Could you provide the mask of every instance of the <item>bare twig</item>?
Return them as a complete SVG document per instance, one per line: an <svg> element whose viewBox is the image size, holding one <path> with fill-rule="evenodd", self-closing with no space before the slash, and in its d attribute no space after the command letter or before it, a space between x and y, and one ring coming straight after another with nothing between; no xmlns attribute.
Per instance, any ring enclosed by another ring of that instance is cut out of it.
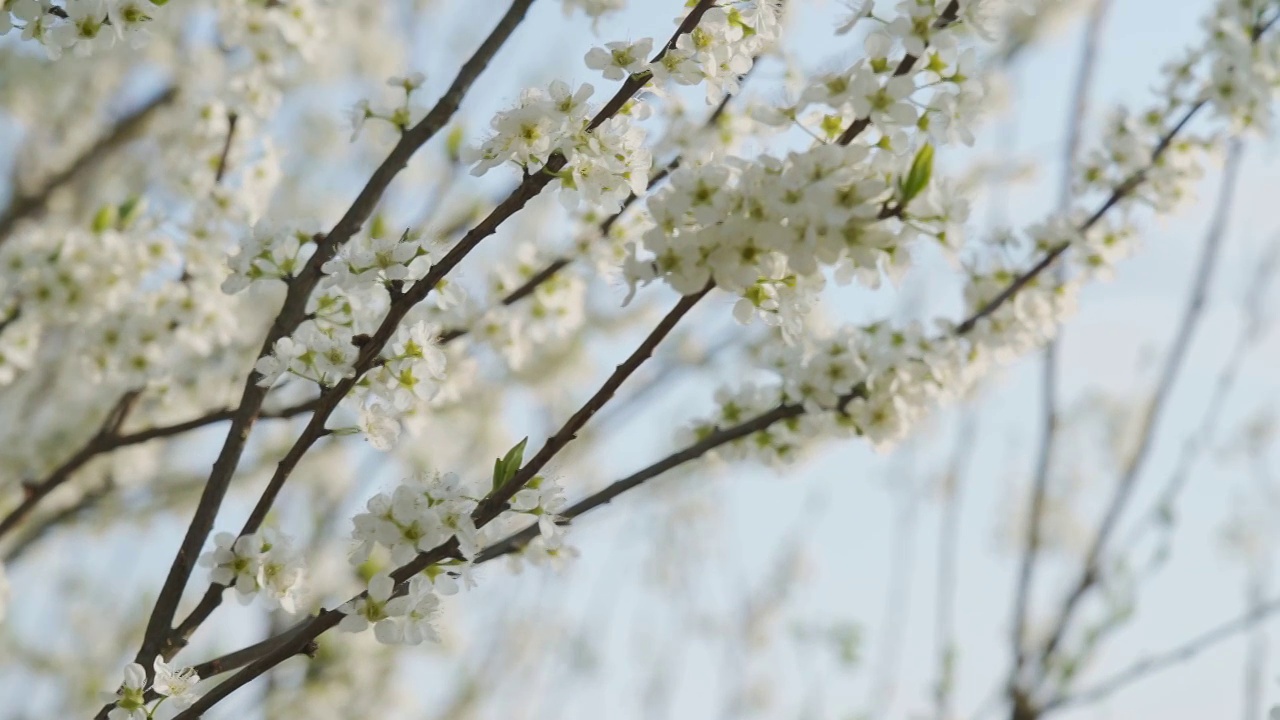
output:
<svg viewBox="0 0 1280 720"><path fill-rule="evenodd" d="M26 493L23 501L0 520L0 538L9 533L42 501L55 490L73 477L75 472L96 457L126 447L156 439L171 437L213 424L231 419L234 415L234 410L224 409L208 413L195 419L169 425L157 426L129 433L120 433L118 427L105 433L100 430L77 452L42 479L25 485ZM310 411L315 404L313 400L279 410L261 413L263 418L288 418Z"/></svg>
<svg viewBox="0 0 1280 720"><path fill-rule="evenodd" d="M60 465L53 469L45 479L37 482L24 483L24 500L0 521L0 537L10 531L46 496L71 477L74 472L117 441L119 428L132 410L140 394L136 391L127 393L110 409L99 429L83 447Z"/></svg>
<svg viewBox="0 0 1280 720"><path fill-rule="evenodd" d="M948 720L951 716L951 705L955 684L957 654L954 633L954 620L962 506L964 479L974 451L977 424L971 413L965 413L960 420L960 426L950 464L943 479L942 516L938 539L938 575L935 608L936 652L938 660L937 677L934 687L935 720Z"/></svg>
<svg viewBox="0 0 1280 720"><path fill-rule="evenodd" d="M952 0L935 21L934 29L938 31L945 29L957 21L960 9L960 0ZM848 145L862 133L871 123L870 116L864 118L856 119L837 139L838 145ZM919 58L911 54L906 54L895 69L893 76L898 77L904 75L912 70Z"/></svg>
<svg viewBox="0 0 1280 720"><path fill-rule="evenodd" d="M1043 710L1048 711L1080 706L1097 702L1146 677L1192 659L1200 653L1255 627L1280 611L1280 598L1275 598L1263 603L1257 604L1242 616L1218 626L1177 647L1141 660L1110 677L1084 690L1072 694L1059 696L1045 705Z"/></svg>
<svg viewBox="0 0 1280 720"><path fill-rule="evenodd" d="M1053 654L1064 637L1081 600L1099 579L1101 559L1107 543L1121 516L1151 449L1161 415L1178 377L1201 317L1209 285L1226 229L1243 154L1241 141L1234 140L1229 150L1218 200L1201 252L1191 293L1155 388L1154 394L1145 411L1137 445L1123 468L1111 500L1087 552L1083 568L1058 612L1052 629L1038 654L1042 667Z"/></svg>
<svg viewBox="0 0 1280 720"><path fill-rule="evenodd" d="M1123 554L1129 554L1152 530L1161 529L1167 533L1175 511L1178 496L1189 481L1195 460L1210 442L1221 424L1220 416L1228 398L1235 386L1241 366L1264 337L1265 295L1280 263L1280 243L1273 243L1257 264L1243 299L1245 319L1244 326L1226 362L1220 370L1213 386L1212 394L1195 431L1191 433L1181 445L1175 467L1164 487L1124 544ZM1152 565L1161 564L1158 555Z"/></svg>
<svg viewBox="0 0 1280 720"><path fill-rule="evenodd" d="M451 86L421 122L406 131L332 230L317 242L317 249L301 273L289 281L285 301L259 352L260 357L270 352L275 341L293 332L306 318L306 304L321 275L320 267L337 252L338 248L355 235L372 214L385 191L419 148L448 123L472 85L523 19L533 0L516 0L474 54L465 62ZM257 385L257 372L250 372L229 432L192 519L153 608L136 660L146 668L168 639L175 613L199 552L207 539L266 394L266 389Z"/></svg>
<svg viewBox="0 0 1280 720"><path fill-rule="evenodd" d="M526 175L520 185L484 219L465 234L453 248L410 288L395 296L381 324L362 347L351 375L323 393L307 426L281 461L242 528L241 535L254 532L260 526L294 468L311 446L327 433L324 426L331 413L365 373L375 366L380 352L390 340L409 311L428 296L444 277L482 241L544 189L567 162L563 155L555 154L540 171ZM632 77L625 82L588 125L589 130L597 127L622 108L647 81ZM715 0L699 0L665 46L653 59L658 60L715 4ZM168 657L175 653L187 637L158 628L149 648ZM192 543L190 559L184 559L181 550L173 568L182 572L182 585L191 572L195 554L212 528L213 515L209 515L201 527L204 531L199 543ZM508 19L515 15L516 23L532 0L519 0L486 42L487 47L503 32ZM209 613L219 604L210 596L221 591L211 586L196 611ZM177 627L188 633L193 632L204 619L193 613ZM502 512L496 501L487 500L476 510L480 517ZM180 586L166 604L166 613L171 620L182 590ZM519 475L508 485L513 493L520 488L515 481L526 482L532 478ZM307 268L313 267L325 244L323 240ZM513 22L504 30L508 33L515 27ZM293 293L299 278L289 288ZM500 500L503 506L509 495ZM405 138L417 131L416 126Z"/></svg>
<svg viewBox="0 0 1280 720"><path fill-rule="evenodd" d="M1009 681L1010 692L1017 692L1016 687L1026 660L1025 636L1035 567L1041 544L1041 524L1051 470L1058 423L1057 386L1059 336L1051 338L1045 349L1042 372L1042 395L1043 427L1027 521L1026 536L1014 600L1012 649L1015 658ZM1097 56L1099 36L1111 0L1095 0L1086 22L1068 126L1067 140L1063 150L1063 166L1059 184L1058 213L1065 213L1071 208L1072 190L1083 129L1088 112L1089 92Z"/></svg>
<svg viewBox="0 0 1280 720"><path fill-rule="evenodd" d="M112 152L135 137L137 132L159 109L173 101L177 95L177 88L170 87L133 112L117 121L111 130L86 151L75 159L66 169L53 175L38 189L27 195L16 196L0 216L0 245L6 241L20 221L37 216L44 212L53 194L73 180L83 172L99 163Z"/></svg>
<svg viewBox="0 0 1280 720"><path fill-rule="evenodd" d="M238 121L238 115L233 112L228 112L228 128L225 140L215 171L215 184L221 183L228 168L228 161L236 130Z"/></svg>

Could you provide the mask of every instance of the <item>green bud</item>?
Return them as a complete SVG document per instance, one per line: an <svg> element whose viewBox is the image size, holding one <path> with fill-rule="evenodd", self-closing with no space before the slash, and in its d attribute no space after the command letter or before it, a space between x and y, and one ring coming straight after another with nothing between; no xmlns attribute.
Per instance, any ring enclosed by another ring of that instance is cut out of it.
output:
<svg viewBox="0 0 1280 720"><path fill-rule="evenodd" d="M449 159L452 163L460 163L461 150L464 140L464 128L460 125L454 125L450 130L446 138L446 152Z"/></svg>
<svg viewBox="0 0 1280 720"><path fill-rule="evenodd" d="M91 228L95 233L102 233L116 226L118 216L116 207L112 206L104 206L97 211L92 221Z"/></svg>
<svg viewBox="0 0 1280 720"><path fill-rule="evenodd" d="M134 196L129 198L119 205L118 211L117 227L122 230L128 229L140 216L145 205L140 197Z"/></svg>
<svg viewBox="0 0 1280 720"><path fill-rule="evenodd" d="M899 181L899 192L901 204L905 205L917 196L926 188L931 178L934 155L934 150L931 144L925 144L918 152L906 177Z"/></svg>

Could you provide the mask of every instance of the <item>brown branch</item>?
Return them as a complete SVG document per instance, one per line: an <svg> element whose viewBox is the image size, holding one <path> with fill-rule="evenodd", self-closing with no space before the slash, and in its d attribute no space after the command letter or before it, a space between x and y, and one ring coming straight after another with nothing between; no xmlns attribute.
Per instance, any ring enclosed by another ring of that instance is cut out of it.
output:
<svg viewBox="0 0 1280 720"><path fill-rule="evenodd" d="M328 234L318 239L316 251L300 274L288 281L288 290L284 303L263 344L259 357L270 353L275 341L292 333L306 318L306 303L321 277L321 266L336 254L337 250L359 230L372 214L387 188L420 147L448 123L471 86L523 19L533 0L514 0L510 8L477 50L463 65L451 86L421 121L407 131L375 171L348 210ZM147 668L168 639L176 610L199 553L209 535L266 394L266 389L257 385L258 374L251 370L226 440L152 611L136 661ZM327 400L322 396L308 429L313 426Z"/></svg>
<svg viewBox="0 0 1280 720"><path fill-rule="evenodd" d="M1156 655L1137 661L1125 669L1085 690L1069 695L1058 696L1044 706L1046 712L1098 702L1133 683L1153 674L1190 660L1202 652L1256 626L1280 611L1280 598L1276 598L1252 608L1245 614L1208 631L1177 647Z"/></svg>
<svg viewBox="0 0 1280 720"><path fill-rule="evenodd" d="M111 447L118 437L119 428L133 407L141 393L134 391L125 394L111 409L95 434L83 447L60 465L56 467L40 482L23 483L24 495L23 501L0 521L0 536L10 532L38 503L71 477L73 473L97 456Z"/></svg>
<svg viewBox="0 0 1280 720"><path fill-rule="evenodd" d="M30 194L14 197L0 217L0 245L7 240L20 221L41 215L45 210L54 193L76 178L79 174L96 165L116 149L134 138L138 130L162 107L173 101L177 95L177 88L170 87L133 112L117 121L111 130L86 151L75 159L67 168L47 179L42 186Z"/></svg>
<svg viewBox="0 0 1280 720"><path fill-rule="evenodd" d="M937 677L934 687L934 720L947 720L953 716L951 708L955 687L957 649L954 631L960 542L960 532L964 479L971 464L976 445L977 423L971 413L965 413L960 420L960 426L949 467L944 478L942 507L937 549L938 555L937 588L935 610Z"/></svg>
<svg viewBox="0 0 1280 720"><path fill-rule="evenodd" d="M700 458L722 446L767 429L776 423L799 417L805 413L803 406L796 404L783 404L748 421L726 428L714 430L701 440L609 485L572 505L560 514L562 524L568 524L576 518L608 504L621 495L679 466ZM483 549L474 562L481 563L517 551L538 535L538 527L533 525ZM859 390L840 398L842 407L861 395Z"/></svg>
<svg viewBox="0 0 1280 720"><path fill-rule="evenodd" d="M353 367L353 373L322 393L309 423L280 462L242 528L241 535L255 532L260 526L296 465L315 442L328 433L324 426L332 412L363 376L377 364L379 355L410 310L423 300L480 242L496 232L497 228L543 190L568 162L561 154L554 154L540 171L526 175L520 185L484 219L465 234L461 240L406 291L395 296L386 315L378 328L362 347ZM175 629L190 634L206 619L193 613L173 630L159 626L148 628L149 643L143 643L150 655L139 654L139 658L162 654L170 658L187 638L176 634ZM597 127L618 111L645 83L630 77L588 125L588 130ZM214 513L202 518L200 543L184 541L184 551L190 544L190 553L184 556L181 549L173 567L182 574L182 586L194 566L194 558L211 530L217 504L213 504ZM518 0L478 53L480 57L486 46L493 45L489 56L502 41L493 39L511 31L532 0ZM221 591L211 585L196 611L209 613L219 604ZM167 596L164 626L171 624L183 588L179 586ZM697 23L686 17L662 51L655 57L656 61ZM689 14L699 18L714 4L714 0L701 0ZM318 269L317 260L329 242L322 240L307 269ZM405 134L405 138L412 136L437 113L433 110L422 123ZM292 294L298 282L299 277L289 286ZM441 127L448 118L443 116L438 123ZM337 227L346 227L346 217ZM382 168L373 177L378 178Z"/></svg>
<svg viewBox="0 0 1280 720"><path fill-rule="evenodd" d="M1041 545L1041 523L1046 501L1058 425L1057 391L1059 336L1051 338L1045 349L1042 371L1042 397L1043 425L1028 517L1026 536L1015 594L1012 645L1014 660L1009 679L1010 692L1014 692L1026 660L1026 631L1035 567ZM1070 211L1073 184L1083 129L1089 106L1089 92L1098 53L1098 45L1103 23L1110 5L1110 0L1095 0L1086 22L1063 155L1062 175L1059 180L1058 213Z"/></svg>
<svg viewBox="0 0 1280 720"><path fill-rule="evenodd" d="M234 112L229 112L227 117L228 121L228 129L224 144L215 171L215 184L220 184L228 168L228 160L238 122L238 115Z"/></svg>
<svg viewBox="0 0 1280 720"><path fill-rule="evenodd" d="M1042 667L1052 656L1064 638L1081 600L1099 579L1102 555L1130 497L1150 452L1161 416L1178 378L1203 312L1208 286L1214 271L1231 209L1243 156L1243 144L1237 139L1231 144L1216 208L1202 248L1190 296L1156 385L1155 391L1145 410L1138 442L1123 469L1108 507L1087 551L1084 566L1059 610L1053 629L1038 653Z"/></svg>
<svg viewBox="0 0 1280 720"><path fill-rule="evenodd" d="M96 506L115 489L114 479L108 476L101 485L85 492L76 502L40 519L38 523L28 529L20 535L4 553L3 562L11 565L29 551L35 544L48 535L51 530L64 523L74 520Z"/></svg>
<svg viewBox="0 0 1280 720"><path fill-rule="evenodd" d="M9 533L44 499L61 485L71 479L74 473L95 457L126 447L156 439L170 437L213 424L231 419L235 412L231 409L223 409L189 420L169 425L158 426L129 433L119 433L118 428L107 432L100 431L91 438L85 446L39 481L25 484L26 495L21 503L0 520L0 538ZM262 414L263 418L288 418L310 411L316 402L312 400L276 411L269 411Z"/></svg>
<svg viewBox="0 0 1280 720"><path fill-rule="evenodd" d="M836 140L839 145L848 145L870 126L871 120L869 116L865 118L856 119ZM945 29L957 21L960 9L959 0L952 0L936 20L933 27L936 32ZM893 76L898 77L905 75L911 71L919 60L917 56L907 53L895 69Z"/></svg>
<svg viewBox="0 0 1280 720"><path fill-rule="evenodd" d="M511 480L495 490L475 509L476 525L487 523L506 509L508 500L533 479L577 434L596 413L610 400L621 385L650 357L657 346L695 305L710 293L714 285L709 283L700 291L692 295L684 296L628 358L619 365L597 392L548 439L538 453L523 466Z"/></svg>
<svg viewBox="0 0 1280 720"><path fill-rule="evenodd" d="M478 528L495 519L505 509L507 500L535 476L556 453L574 439L576 434L597 411L609 400L624 381L649 358L656 347L675 325L696 303L710 292L712 286L708 285L702 292L683 297L627 359L619 365L596 393L546 442L541 450L504 486L496 490L478 506L472 515ZM177 716L176 720L194 720L227 695L268 671L274 666L300 652L318 637L339 622L343 614L337 609L326 611L277 637L266 640L259 644L261 655L225 682L215 687L190 708ZM430 551L418 555L415 560L391 573L398 586L397 592L403 592L406 581L432 565L459 554L456 537Z"/></svg>

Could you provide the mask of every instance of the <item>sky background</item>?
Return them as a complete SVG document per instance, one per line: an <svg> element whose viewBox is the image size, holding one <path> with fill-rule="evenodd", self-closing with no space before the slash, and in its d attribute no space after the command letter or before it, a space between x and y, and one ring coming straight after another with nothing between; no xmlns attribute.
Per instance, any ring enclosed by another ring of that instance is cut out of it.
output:
<svg viewBox="0 0 1280 720"><path fill-rule="evenodd" d="M852 674L831 671L822 648L814 644L770 649L745 681L772 680L816 717L850 717L877 705L886 659L897 678L885 718L911 718L927 710L936 666L934 611L939 514L935 483L952 456L960 410L945 413L896 454L878 457L859 441L827 446L817 458L780 474L732 467L713 478L706 470L670 481L708 487L688 501L717 508L718 519L689 552L707 554L685 589L705 615L740 613L735 596L770 584L776 560L797 540L805 552L804 582L794 586L780 625L856 622L865 630L864 663ZM978 438L965 474L956 609L959 662L956 706L966 718L985 703L1006 671L1015 561L1007 533L1019 494L1032 475L1039 432L1039 361L1030 357L992 378L971 412ZM640 688L649 678L626 659L640 646L674 664L670 717L710 717L722 713L722 694L743 674L731 658L687 644L646 643L635 636L687 637L632 586L656 550L635 527L652 499L626 498L580 526L575 540L585 554L567 584L562 577L530 594L553 593L617 640L599 679L568 692L563 717L641 717L611 701L621 687ZM1122 263L1113 282L1090 286L1063 337L1061 392L1066 404L1098 391L1135 401L1151 391L1157 367L1185 304L1220 175L1219 163L1209 165L1195 202L1149 226L1137 256ZM1170 566L1139 593L1136 621L1120 632L1083 677L1085 686L1148 654L1174 646L1243 612L1245 573L1219 539L1233 500L1253 481L1243 464L1210 454L1197 462L1180 507L1182 518ZM1198 429L1215 377L1241 332L1241 296L1264 247L1275 242L1276 145L1250 140L1229 229L1203 321L1162 423L1133 507L1144 509L1172 471L1181 445ZM1019 62L1010 79L1014 113L988 121L978 149L1036 163L1035 181L1012 187L999 210L976 207L971 226L976 232L993 213L1016 228L1034 222L1054 208L1069 99L1080 51L1080 15ZM1158 0L1114 0L1101 42L1089 131L1114 104L1146 102L1161 65L1200 37L1198 22L1211 3ZM1061 718L1160 718L1168 720L1239 717L1242 711L1244 641L1240 637L1135 685L1102 704L1062 713ZM1276 403L1277 336L1272 331L1246 362L1212 443L1237 435L1244 421ZM689 397L706 397L705 389L675 388L631 428L613 456L624 470L653 458L645 431L665 442L666 418L688 416ZM851 55L828 30L835 3L806 4L791 43L814 68ZM634 3L629 15L601 27L602 38L664 33L652 21L657 3ZM893 564L911 557L903 606L885 607ZM523 39L526 50L565 21L545 7ZM1050 563L1039 608L1056 607L1065 576ZM1280 702L1277 673L1267 670L1264 703ZM1088 493L1106 492L1111 475L1092 478ZM898 623L905 627L897 638L879 631ZM793 703L776 716L796 717ZM854 318L868 309L844 308Z"/></svg>
<svg viewBox="0 0 1280 720"><path fill-rule="evenodd" d="M879 708L876 720L926 717L936 670L935 604L940 512L937 481L952 460L961 421L974 423L972 454L964 470L955 615L959 657L955 706L962 718L975 718L1006 674L1016 554L1009 534L1034 465L1040 418L1039 360L1028 358L991 377L974 403L941 413L895 453L877 456L863 442L830 443L804 463L779 471L705 465L660 480L577 523L572 538L583 555L566 573L485 571L480 588L447 602L448 636L472 660L484 655L483 640L498 618L533 618L547 643L508 700L485 717L538 718L737 718L745 713L725 698L774 696L763 717L848 718ZM1066 405L1097 392L1132 401L1148 393L1183 306L1219 180L1219 165L1210 164L1195 202L1147 227L1139 255L1122 263L1113 281L1089 287L1063 335L1061 395ZM1241 614L1246 574L1219 539L1233 501L1253 481L1245 464L1211 452L1198 460L1183 498L1173 561L1138 597L1137 619L1111 640L1080 684L1084 685ZM1202 324L1162 422L1133 507L1144 509L1175 466L1178 449L1199 426L1215 377L1241 332L1241 294L1262 252L1277 236L1275 143L1251 139L1228 232ZM944 159L1011 157L1036 164L1035 176L976 208L969 229L979 233L991 217L1022 228L1055 207L1067 108L1078 61L1081 31L1078 14L1016 65L1008 84L1013 110L988 120L975 151ZM473 125L512 103L521 87L559 78L611 86L592 76L579 59L597 41L667 35L681 1L633 0L628 12L599 24L597 40L583 17L564 18L555 2L540 2L494 64L510 70L486 75L461 112ZM1161 64L1199 37L1198 20L1210 7L1208 0L1114 0L1102 38L1089 129L1114 105L1146 102ZM1059 715L1063 720L1122 718L1185 720L1241 717L1244 639L1237 638L1097 704ZM609 434L583 464L595 477L570 477L571 494L611 481L667 453L675 427L711 408L707 376L683 378L650 398L642 411L609 421ZM424 37L414 68L428 71L427 96L434 98L506 2L440 3L442 14L416 30ZM1280 338L1271 331L1247 360L1211 443L1226 441L1277 399ZM155 580L184 525L173 520L86 550L103 568L133 563L116 581ZM829 32L837 3L796 1L801 13L788 41L810 68L855 58L858 44ZM424 647L401 670L425 714L449 697L457 664ZM749 659L723 638L735 632L747 602L764 603L774 593L786 594L762 647ZM894 312L903 294L838 294L831 314L857 320ZM861 663L845 669L832 644L798 639L846 625L862 629ZM1068 565L1049 564L1037 602L1041 610L1056 606ZM917 274L921 303L954 304L954 285ZM541 432L536 408L505 418L516 437ZM241 692L210 719L245 717L257 698ZM601 369L631 349L635 339L627 335L599 353ZM339 195L360 178L339 174L306 180L331 185ZM1264 701L1280 703L1280 674L1267 669ZM727 301L700 317L729 329ZM1111 476L1086 477L1088 495L1106 493ZM776 86L780 67L762 67L762 78ZM227 604L228 617L250 612ZM27 621L46 621L28 607Z"/></svg>

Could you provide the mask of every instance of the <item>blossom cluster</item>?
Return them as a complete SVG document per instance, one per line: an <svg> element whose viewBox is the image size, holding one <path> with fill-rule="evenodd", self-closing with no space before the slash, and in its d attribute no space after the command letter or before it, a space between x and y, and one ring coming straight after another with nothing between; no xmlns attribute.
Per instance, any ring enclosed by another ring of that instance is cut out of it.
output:
<svg viewBox="0 0 1280 720"><path fill-rule="evenodd" d="M149 688L161 697L153 703L148 702L146 695L148 688L148 677L144 667L136 663L127 664L123 672L123 682L114 693L105 693L103 698L115 704L107 715L108 720L152 720L162 705L169 711L181 711L191 706L202 694L199 686L200 678L193 668L176 668L166 663L162 657L157 656L153 664L154 676Z"/></svg>
<svg viewBox="0 0 1280 720"><path fill-rule="evenodd" d="M364 563L379 546L388 551L391 562L397 566L406 564L417 555L455 538L463 558L472 559L490 538L488 529L476 527L472 515L483 492L454 473L422 473L414 476L399 485L390 493L379 493L368 500L365 512L355 515L353 537L356 547L351 559L355 564ZM516 493L510 504L512 512L534 515L539 518L542 534L555 538L561 537L562 529L553 522L564 501L559 486L554 481L538 478Z"/></svg>
<svg viewBox="0 0 1280 720"><path fill-rule="evenodd" d="M345 616L339 628L355 633L373 626L378 640L388 644L418 644L425 639L438 640L431 623L438 610L437 594L452 595L459 589L455 576L472 583L468 564L496 535L495 530L508 523L499 522L477 527L473 515L483 492L454 473L424 473L405 480L390 493L379 493L368 499L365 511L354 516L352 539L355 546L350 558L353 565L363 565L380 549L395 566L405 566L419 554L455 541L465 562L445 568L434 566L410 580L406 593L397 594L395 581L385 573L370 578L367 593L341 606ZM540 537L539 552L551 553L563 548L564 529L555 522L565 503L560 486L552 480L537 477L514 494L506 516L528 515L537 518ZM510 478L518 466L523 443L495 468L495 485Z"/></svg>
<svg viewBox="0 0 1280 720"><path fill-rule="evenodd" d="M515 108L497 114L491 122L492 137L468 153L476 176L510 161L527 172L537 172L558 157L564 164L555 173L562 200L570 209L582 205L606 213L615 211L630 194L642 194L648 182L652 160L645 134L632 121L646 117L651 110L644 104L630 102L621 113L593 123L597 109L587 102L595 92L589 83L575 88L556 80L546 90L526 89ZM750 70L755 56L776 40L779 30L778 9L770 2L764 0L736 5L731 11L717 6L708 10L692 31L679 37L674 47L664 49L653 62L646 59L654 45L653 38L609 43L586 54L585 63L609 79L633 78L662 90L668 86L706 83L708 100L714 102L737 89L738 78Z"/></svg>
<svg viewBox="0 0 1280 720"><path fill-rule="evenodd" d="M92 54L97 49L106 48L121 40L137 44L145 35L145 27L166 2L162 0L70 0L59 5L49 0L10 0L0 5L0 37L14 30L20 30L22 39L35 41L42 45L50 58L57 59L68 49L81 56Z"/></svg>
<svg viewBox="0 0 1280 720"><path fill-rule="evenodd" d="M803 412L725 447L722 455L785 462L816 437L861 435L881 449L902 438L934 404L960 396L995 363L1007 363L1046 342L1070 313L1085 282L1107 277L1116 263L1133 253L1137 229L1131 208L1149 206L1165 212L1186 196L1199 173L1199 157L1221 137L1189 141L1175 136L1185 118L1205 104L1238 126L1251 124L1259 115L1256 106L1213 87L1221 80L1217 72L1197 80L1195 67L1215 67L1276 52L1276 40L1255 32L1256 10L1249 3L1225 0L1208 23L1210 40L1186 61L1166 66L1169 94L1144 113L1117 113L1098 148L1083 161L1076 186L1082 202L1093 199L1103 210L1076 209L1032 225L1019 237L1004 237L956 248L967 251L964 308L972 319L962 324L939 317L932 328L883 322L831 331L799 322L806 334L792 333L763 353L765 366L779 375L779 383L720 390L715 416L695 423L684 432L693 440L785 405L802 406ZM699 197L715 199L732 174L719 169L689 172L679 199L658 194L651 203L655 225L644 242L659 248L650 262L632 261L633 278L661 275L686 294L709 279L739 293L752 272L730 273L731 261L702 262L720 243L738 240L740 258L755 258L767 249L777 278L788 278L781 270L832 262L814 249L824 247L804 236L762 247L756 238L806 215L773 211L767 194L754 194L746 216L757 213L773 220L758 228L720 234L715 220L706 221L716 239L689 253L675 240L694 223L696 243L707 230L696 224ZM895 207L891 195L906 186L867 180L863 186L878 194L860 211L863 222L852 235L859 237L884 225L874 207ZM949 204L960 212L929 210L919 214L943 221L936 236L948 244L961 238L952 220L963 220L962 201L948 201L939 194L934 206ZM879 278L865 271L891 267L899 247L886 232L879 249L888 255L851 269L873 286ZM1253 97L1272 94L1277 83L1266 70L1253 75ZM1059 258L1059 273L1028 272L1045 258ZM798 197L816 190L811 184L796 182ZM871 125L895 121L888 110ZM724 210L707 211L706 218L724 217ZM824 171L810 172L820 188ZM789 168L785 162L765 160L773 167ZM816 151L831 154L830 146L819 145ZM719 173L704 181L698 172ZM842 206L828 199L823 207ZM774 192L786 197L785 185Z"/></svg>
<svg viewBox="0 0 1280 720"><path fill-rule="evenodd" d="M368 232L341 246L335 256L323 265L324 280L308 300L308 318L291 335L277 339L270 352L257 360L258 384L269 388L287 374L329 388L348 378L359 382L349 401L361 415L360 427L375 447L389 450L400 431L400 419L433 398L445 378L446 357L439 346L440 327L427 318L433 311L453 307L465 298L458 287L441 285L433 296L434 307L418 306L400 325L374 362L358 371L362 342L378 329L388 309L392 293L422 277L438 257L439 245L419 232L389 233L383 222L374 221ZM224 291L237 293L256 283L291 279L300 271L316 248L314 235L259 225L229 262L233 271L223 284Z"/></svg>
<svg viewBox="0 0 1280 720"><path fill-rule="evenodd" d="M626 7L627 0L563 0L562 5L565 15L571 14L576 10L580 10L589 17L597 19L604 15L619 11Z"/></svg>
<svg viewBox="0 0 1280 720"><path fill-rule="evenodd" d="M490 123L494 135L477 149L468 151L468 158L475 162L472 174L482 175L492 168L510 162L529 172L537 171L557 156L565 158L564 167L556 172L557 181L564 190L560 197L567 206L575 207L580 201L608 212L618 208L628 195L642 192L646 186L652 160L644 144L645 134L624 115L614 116L588 131L595 108L587 102L594 92L593 85L584 84L575 89L557 79L545 91L535 88L524 91L516 108L497 114Z"/></svg>
<svg viewBox="0 0 1280 720"><path fill-rule="evenodd" d="M777 124L803 123L801 116L815 104L826 108L814 131L819 140L806 150L749 159L729 156L699 165L683 164L672 174L670 183L646 200L648 229L634 246L626 270L632 285L661 278L682 294L697 292L709 282L742 297L734 313L744 321L757 314L793 333L825 284L824 270L833 269L837 280L878 287L884 273L898 280L910 264L910 243L922 236L932 236L949 248L959 248L969 204L950 184L932 179L934 145L956 140L973 142L969 127L985 91L980 78L972 73L973 50L958 51L950 26L939 28L941 7L909 0L900 4L901 18L868 36L867 55L843 71L816 78L800 92L800 102L760 114ZM898 72L909 52L921 55L908 72ZM851 126L863 128L856 137L833 142Z"/></svg>
<svg viewBox="0 0 1280 720"><path fill-rule="evenodd" d="M272 530L263 530L239 537L225 532L216 534L214 548L199 557L199 565L210 568L210 582L229 588L234 588L240 601L247 604L257 596L263 597L269 607L278 607L288 613L297 613L297 604L305 579L305 568L301 554L294 547L289 538Z"/></svg>

